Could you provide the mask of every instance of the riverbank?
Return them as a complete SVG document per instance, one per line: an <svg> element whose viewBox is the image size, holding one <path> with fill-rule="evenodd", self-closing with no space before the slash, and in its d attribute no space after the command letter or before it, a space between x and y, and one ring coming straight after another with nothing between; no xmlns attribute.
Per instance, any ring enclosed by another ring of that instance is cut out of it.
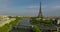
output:
<svg viewBox="0 0 60 32"><path fill-rule="evenodd" d="M6 32L11 29L12 25L13 25L17 24L20 19L21 21L21 18L17 17L16 16L16 20L12 21L11 22L6 24L2 27L0 27L0 32Z"/></svg>

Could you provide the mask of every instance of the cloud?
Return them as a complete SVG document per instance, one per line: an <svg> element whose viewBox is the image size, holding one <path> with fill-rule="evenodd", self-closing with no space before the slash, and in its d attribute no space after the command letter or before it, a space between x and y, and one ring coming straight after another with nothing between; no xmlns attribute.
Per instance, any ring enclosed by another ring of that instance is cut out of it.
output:
<svg viewBox="0 0 60 32"><path fill-rule="evenodd" d="M52 16L60 16L60 6L58 5L54 6L56 5L52 6L54 5L50 6L48 6L44 8L44 15L47 16L45 15Z"/></svg>
<svg viewBox="0 0 60 32"><path fill-rule="evenodd" d="M59 5L52 5L51 7L50 5L44 5L44 6L42 6L43 13L45 16L59 16L60 15L60 6ZM37 10L40 11L38 10L41 7L36 5L36 6L28 6L28 8L34 9L35 12L37 14L38 13ZM36 10L37 9L37 10ZM36 10L36 11L35 10Z"/></svg>
<svg viewBox="0 0 60 32"><path fill-rule="evenodd" d="M60 6L54 6L51 8L56 9L60 9Z"/></svg>
<svg viewBox="0 0 60 32"><path fill-rule="evenodd" d="M39 8L41 6L28 6L28 8Z"/></svg>
<svg viewBox="0 0 60 32"><path fill-rule="evenodd" d="M28 8L40 8L40 6L38 5L31 5L33 6L28 6ZM42 8L46 8L48 6L45 5L43 6L42 7Z"/></svg>
<svg viewBox="0 0 60 32"><path fill-rule="evenodd" d="M51 6L47 7L48 9L54 11L55 10L57 10L55 11L60 10L60 6L56 5L58 6Z"/></svg>

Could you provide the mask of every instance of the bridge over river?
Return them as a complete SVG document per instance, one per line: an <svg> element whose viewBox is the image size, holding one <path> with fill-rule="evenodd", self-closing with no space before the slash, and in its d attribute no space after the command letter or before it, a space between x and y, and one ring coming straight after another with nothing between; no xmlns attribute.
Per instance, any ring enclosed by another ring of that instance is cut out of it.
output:
<svg viewBox="0 0 60 32"><path fill-rule="evenodd" d="M24 20L19 21L17 25L13 25L12 29L8 32L32 32L32 25L30 23L30 19L26 18L22 19Z"/></svg>

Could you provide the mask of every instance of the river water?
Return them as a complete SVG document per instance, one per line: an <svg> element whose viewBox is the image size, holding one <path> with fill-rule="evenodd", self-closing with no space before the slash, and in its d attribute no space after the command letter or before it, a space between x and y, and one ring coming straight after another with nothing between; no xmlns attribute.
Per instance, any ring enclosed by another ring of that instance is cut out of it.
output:
<svg viewBox="0 0 60 32"><path fill-rule="evenodd" d="M19 21L18 26L23 25L27 26L32 25L30 23L30 19L28 18L24 18L23 20ZM9 32L31 32L27 30L26 30L22 29L24 30L18 29L19 30L15 29L13 29Z"/></svg>
<svg viewBox="0 0 60 32"><path fill-rule="evenodd" d="M18 25L32 25L30 23L30 19L29 18L25 18L20 22L19 21Z"/></svg>

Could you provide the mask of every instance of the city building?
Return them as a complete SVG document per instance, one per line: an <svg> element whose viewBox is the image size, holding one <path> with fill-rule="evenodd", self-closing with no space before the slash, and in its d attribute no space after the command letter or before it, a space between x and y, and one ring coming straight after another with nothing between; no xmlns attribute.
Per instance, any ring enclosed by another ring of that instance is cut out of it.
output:
<svg viewBox="0 0 60 32"><path fill-rule="evenodd" d="M8 24L12 21L17 20L14 18L10 18L7 16L0 16L0 27L1 27L8 23Z"/></svg>
<svg viewBox="0 0 60 32"><path fill-rule="evenodd" d="M58 19L57 22L57 24L60 24L60 19Z"/></svg>

